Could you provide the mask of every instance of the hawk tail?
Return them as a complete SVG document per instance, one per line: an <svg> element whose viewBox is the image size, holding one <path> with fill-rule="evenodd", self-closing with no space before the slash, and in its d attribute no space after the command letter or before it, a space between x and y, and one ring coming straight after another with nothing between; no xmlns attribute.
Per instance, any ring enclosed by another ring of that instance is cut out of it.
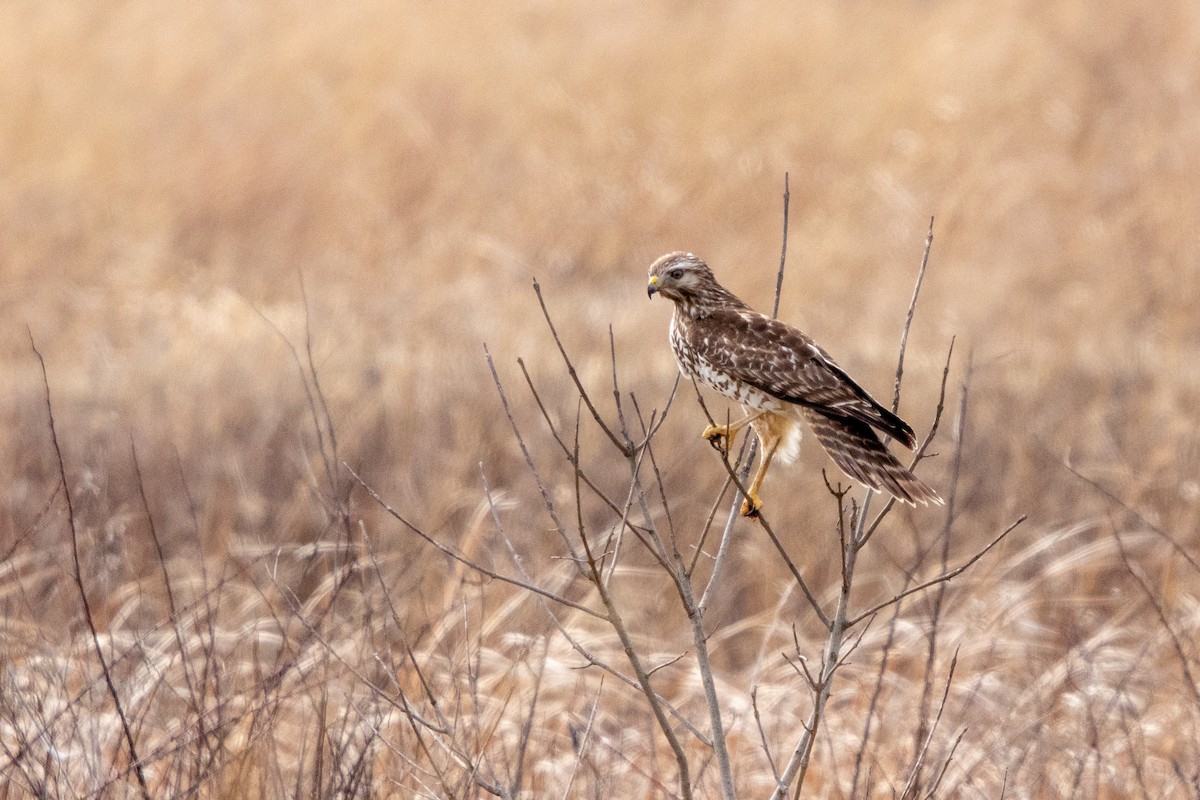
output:
<svg viewBox="0 0 1200 800"><path fill-rule="evenodd" d="M874 402L875 410L878 416L878 421L872 420L873 424L880 430L896 439L909 449L914 449L916 445L916 438L913 429L899 416L878 404Z"/></svg>
<svg viewBox="0 0 1200 800"><path fill-rule="evenodd" d="M911 505L924 504L942 505L943 501L936 492L896 459L866 422L850 417L832 415L806 408L804 414L816 437L840 469L849 476L871 488L888 492L898 500Z"/></svg>

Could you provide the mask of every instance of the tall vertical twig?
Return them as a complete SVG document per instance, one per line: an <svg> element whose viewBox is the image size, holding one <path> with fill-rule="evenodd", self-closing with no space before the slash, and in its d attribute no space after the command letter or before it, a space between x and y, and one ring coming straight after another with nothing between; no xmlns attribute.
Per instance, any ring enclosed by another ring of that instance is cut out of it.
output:
<svg viewBox="0 0 1200 800"><path fill-rule="evenodd" d="M90 601L83 581L79 545L79 535L73 501L65 470L65 463L58 439L45 360L36 345L31 331L27 331L31 348L39 363L42 375L49 429L67 509L70 534L74 583L81 600L85 620L96 656L101 668L107 689L120 721L132 768L144 800L150 800L151 796L128 718L117 690L100 642Z"/></svg>
<svg viewBox="0 0 1200 800"><path fill-rule="evenodd" d="M966 374L961 390L958 417L955 427L955 447L951 473L953 477L945 508L944 522L940 534L941 542L940 569L943 574L949 569L949 548L952 529L956 520L959 480L961 469L967 419L969 391L973 370L973 359L968 355ZM925 743L928 713L933 693L933 676L936 665L939 629L948 582L938 583L932 599L924 680L918 711L918 724L914 739L914 752L920 752L920 748L929 746ZM910 779L919 792L922 780L923 759L917 757L915 761L912 775Z"/></svg>
<svg viewBox="0 0 1200 800"><path fill-rule="evenodd" d="M934 217L931 216L922 258L902 332L898 358L894 389L892 409L894 413L898 413L901 387L908 336L913 320L917 303L927 266L933 241L933 235Z"/></svg>
<svg viewBox="0 0 1200 800"><path fill-rule="evenodd" d="M782 240L779 270L777 276L772 317L778 317L782 286L785 270L788 240L790 194L789 174L785 172L783 203Z"/></svg>

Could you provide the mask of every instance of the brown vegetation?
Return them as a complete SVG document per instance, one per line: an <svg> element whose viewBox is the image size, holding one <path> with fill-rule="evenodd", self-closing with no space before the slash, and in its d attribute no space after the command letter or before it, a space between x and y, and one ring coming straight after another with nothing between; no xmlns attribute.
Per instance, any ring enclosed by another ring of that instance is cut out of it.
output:
<svg viewBox="0 0 1200 800"><path fill-rule="evenodd" d="M575 523L575 476L525 385L520 356L556 429L573 436L578 399L531 289L535 275L581 381L607 420L614 420L610 328L625 411L664 409L676 371L666 342L667 308L645 301L644 266L669 249L695 250L739 296L769 309L778 265L783 174L791 175L791 231L780 316L806 330L879 397L889 397L897 344L930 216L937 234L907 352L902 413L921 434L932 424L949 340L957 335L943 427L921 474L941 491L950 487L956 442L964 443L952 518L931 509L895 511L858 563L854 601L865 609L930 576L971 556L1022 513L1030 520L960 578L876 617L837 676L804 791L808 796L900 796L922 754L917 790L972 797L1195 797L1200 791L1200 428L1200 182L1200 11L1191 3L858 4L596 5L416 3L170 5L135 0L106 5L19 2L0 5L0 481L6 496L0 520L0 769L7 796L137 796L130 741L153 796L481 796L487 783L542 797L675 797L675 762L640 693L583 661L562 629L614 666L626 666L613 630L582 612L557 607L559 629L532 595L452 561L376 506L342 461L420 531L505 576L519 575L501 527L536 583L595 609L599 602L574 575L491 381L485 341L548 497ZM776 759L786 758L812 703L795 655L818 660L825 633L760 527L741 521L705 623L739 794L765 797L774 785L752 706ZM628 540L611 587L660 694L703 734L709 726L687 621L646 549ZM810 440L794 470L774 469L764 492L772 525L822 603L839 593L838 514L820 475L828 460ZM694 546L726 478L691 387L682 387L653 446L681 551ZM584 409L580 453L604 492L626 492L629 473ZM72 537L33 339L44 357L94 638L76 587ZM680 723L699 796L719 796L713 753ZM578 520L591 531L614 525L612 510L589 495ZM413 722L415 707L442 735Z"/></svg>

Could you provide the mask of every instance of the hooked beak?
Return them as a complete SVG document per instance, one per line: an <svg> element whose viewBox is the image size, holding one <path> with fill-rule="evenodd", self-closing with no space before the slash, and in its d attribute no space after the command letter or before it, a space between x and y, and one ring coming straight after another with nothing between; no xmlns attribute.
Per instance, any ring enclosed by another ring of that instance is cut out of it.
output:
<svg viewBox="0 0 1200 800"><path fill-rule="evenodd" d="M648 298L652 298L655 293L659 290L658 284L660 279L655 275L650 277L647 288L647 292Z"/></svg>

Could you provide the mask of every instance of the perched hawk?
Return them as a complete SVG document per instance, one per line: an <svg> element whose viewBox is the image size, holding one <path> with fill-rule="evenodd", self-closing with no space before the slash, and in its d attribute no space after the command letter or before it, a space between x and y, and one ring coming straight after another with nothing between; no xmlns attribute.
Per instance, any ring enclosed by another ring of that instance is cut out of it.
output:
<svg viewBox="0 0 1200 800"><path fill-rule="evenodd" d="M906 468L885 447L874 428L913 449L916 442L912 427L872 398L836 364L828 354L803 332L755 311L717 282L709 266L691 253L677 252L662 256L649 268L648 295L661 294L676 303L670 329L670 341L681 371L742 405L748 416L728 425L709 425L702 435L715 445L729 447L739 431L749 423L761 444L761 461L742 507L743 516L756 517L762 505L758 492L773 458L790 461L798 455L802 420L806 420L831 458L847 475L872 488L886 491L907 504L943 503L938 494Z"/></svg>

